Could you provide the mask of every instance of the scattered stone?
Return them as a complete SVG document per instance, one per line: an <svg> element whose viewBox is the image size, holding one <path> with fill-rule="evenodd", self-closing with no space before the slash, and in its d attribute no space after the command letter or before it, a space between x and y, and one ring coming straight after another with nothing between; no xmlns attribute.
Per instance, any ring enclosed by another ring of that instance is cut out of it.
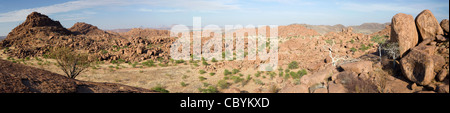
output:
<svg viewBox="0 0 450 113"><path fill-rule="evenodd" d="M302 85L302 84L300 85L288 85L282 88L279 92L280 93L309 93L308 87L306 85Z"/></svg>

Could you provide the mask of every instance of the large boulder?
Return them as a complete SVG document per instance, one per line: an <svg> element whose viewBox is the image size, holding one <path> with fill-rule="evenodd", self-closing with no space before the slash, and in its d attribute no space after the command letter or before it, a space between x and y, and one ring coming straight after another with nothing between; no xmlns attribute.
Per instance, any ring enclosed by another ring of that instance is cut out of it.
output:
<svg viewBox="0 0 450 113"><path fill-rule="evenodd" d="M335 82L331 81L328 83L328 93L347 93L347 89L341 84L333 83Z"/></svg>
<svg viewBox="0 0 450 113"><path fill-rule="evenodd" d="M374 64L370 61L358 61L360 62L356 62L344 64L340 66L345 71L351 71L357 73L357 74L366 73L372 70L372 64Z"/></svg>
<svg viewBox="0 0 450 113"><path fill-rule="evenodd" d="M447 19L445 19L441 21L440 25L444 32L447 33L449 32L449 20Z"/></svg>
<svg viewBox="0 0 450 113"><path fill-rule="evenodd" d="M434 63L432 55L429 54L423 51L413 48L405 57L400 60L402 72L405 77L411 81L416 83L420 85L428 85L435 78L434 69Z"/></svg>
<svg viewBox="0 0 450 113"><path fill-rule="evenodd" d="M418 35L417 30L415 25L413 16L402 13L398 13L392 18L391 33L391 41L394 42L398 42L399 45L400 57L404 56L403 54L411 48L416 46L419 40L418 39Z"/></svg>
<svg viewBox="0 0 450 113"><path fill-rule="evenodd" d="M422 40L429 38L433 39L437 36L435 35L443 35L443 31L437 20L430 10L424 10L417 16L415 21L420 35Z"/></svg>
<svg viewBox="0 0 450 113"><path fill-rule="evenodd" d="M326 68L321 69L315 73L306 75L300 78L300 82L308 86L312 86L316 84L325 83L328 79L329 78L333 75L333 71L335 70L335 67L330 65L331 66L324 67Z"/></svg>

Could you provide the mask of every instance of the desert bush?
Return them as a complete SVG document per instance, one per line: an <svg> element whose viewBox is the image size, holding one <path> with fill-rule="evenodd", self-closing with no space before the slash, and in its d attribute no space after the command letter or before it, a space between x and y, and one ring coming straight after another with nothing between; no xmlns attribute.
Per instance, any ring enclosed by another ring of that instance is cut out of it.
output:
<svg viewBox="0 0 450 113"><path fill-rule="evenodd" d="M235 84L236 83L243 81L244 79L238 76L232 76L231 78Z"/></svg>
<svg viewBox="0 0 450 113"><path fill-rule="evenodd" d="M59 48L53 48L50 52L51 57L55 59L56 60L59 67L66 75L67 77L72 78L76 78L79 74L87 69L93 61L88 58L89 57L88 54L77 53L69 48L63 47Z"/></svg>
<svg viewBox="0 0 450 113"><path fill-rule="evenodd" d="M236 74L240 72L240 70L238 69L233 69L232 72L232 74Z"/></svg>
<svg viewBox="0 0 450 113"><path fill-rule="evenodd" d="M291 69L297 69L298 67L298 63L296 61L292 61L292 62L288 64L288 68Z"/></svg>
<svg viewBox="0 0 450 113"><path fill-rule="evenodd" d="M202 65L206 65L204 66L209 65L206 61L202 61Z"/></svg>
<svg viewBox="0 0 450 113"><path fill-rule="evenodd" d="M213 72L209 73L210 76L214 76L215 74L216 73L211 73Z"/></svg>
<svg viewBox="0 0 450 113"><path fill-rule="evenodd" d="M253 79L253 80L255 83L256 84L260 85L264 85L264 84L261 80L257 79Z"/></svg>
<svg viewBox="0 0 450 113"><path fill-rule="evenodd" d="M205 70L199 70L199 73L202 74L207 73Z"/></svg>
<svg viewBox="0 0 450 113"><path fill-rule="evenodd" d="M160 85L158 85L150 89L155 91L157 92L164 93L169 93L169 91L165 89L165 88Z"/></svg>
<svg viewBox="0 0 450 113"><path fill-rule="evenodd" d="M202 76L199 77L200 81L203 81L207 79L208 78L206 78Z"/></svg>
<svg viewBox="0 0 450 113"><path fill-rule="evenodd" d="M204 89L202 88L197 89L200 91L198 92L205 93L219 93L219 92L216 87L212 86L208 86L208 87Z"/></svg>
<svg viewBox="0 0 450 113"><path fill-rule="evenodd" d="M219 82L218 80L217 86L222 89L226 89L232 84L230 84L224 80L220 80Z"/></svg>
<svg viewBox="0 0 450 113"><path fill-rule="evenodd" d="M307 71L304 69L300 70L296 73L301 77L307 74Z"/></svg>
<svg viewBox="0 0 450 113"><path fill-rule="evenodd" d="M186 82L182 82L180 83L182 87L185 87L189 84L184 83Z"/></svg>
<svg viewBox="0 0 450 113"><path fill-rule="evenodd" d="M353 47L350 49L352 52L356 52L357 50L357 49Z"/></svg>
<svg viewBox="0 0 450 113"><path fill-rule="evenodd" d="M386 40L382 37L388 37L384 35L383 36L375 35L377 36L373 36L371 39L371 41L375 42L376 43L381 44L385 43Z"/></svg>
<svg viewBox="0 0 450 113"><path fill-rule="evenodd" d="M360 46L359 50L364 51L368 50L370 47L371 46L366 46L365 44L361 44L361 48Z"/></svg>
<svg viewBox="0 0 450 113"><path fill-rule="evenodd" d="M180 60L176 60L175 63L178 64L186 62L182 59Z"/></svg>
<svg viewBox="0 0 450 113"><path fill-rule="evenodd" d="M255 75L255 77L260 77L261 76L261 72L259 70Z"/></svg>
<svg viewBox="0 0 450 113"><path fill-rule="evenodd" d="M300 76L295 72L291 72L289 73L292 78L295 79L300 78Z"/></svg>
<svg viewBox="0 0 450 113"><path fill-rule="evenodd" d="M214 62L219 62L214 58L213 57L211 61Z"/></svg>
<svg viewBox="0 0 450 113"><path fill-rule="evenodd" d="M224 71L224 75L231 75L233 73L229 71L230 70L225 69Z"/></svg>

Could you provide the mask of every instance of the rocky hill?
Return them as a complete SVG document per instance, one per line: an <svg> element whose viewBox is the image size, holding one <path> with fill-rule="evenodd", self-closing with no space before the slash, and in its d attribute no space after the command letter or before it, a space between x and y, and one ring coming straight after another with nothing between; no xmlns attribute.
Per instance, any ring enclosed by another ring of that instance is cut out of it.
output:
<svg viewBox="0 0 450 113"><path fill-rule="evenodd" d="M76 23L70 28L69 29L73 34L80 35L80 34L85 35L104 35L108 33L102 30L97 28L97 27L90 24L89 24L82 22L78 22Z"/></svg>
<svg viewBox="0 0 450 113"><path fill-rule="evenodd" d="M385 28L387 24L388 25L391 23L386 23L382 24L378 23L365 23L360 25L354 26L347 26L347 27L341 24L333 25L334 26L328 25L317 25L299 24L303 26L304 26L309 29L312 29L320 33L320 34L324 34L330 32L338 32L345 28L350 27L352 27L354 32L356 33L371 34L375 32L379 31Z"/></svg>
<svg viewBox="0 0 450 113"><path fill-rule="evenodd" d="M21 58L37 56L41 56L45 54L53 47L70 47L80 51L88 53L91 55L100 56L98 59L108 61L121 59L128 62L135 61L141 61L145 59L155 59L160 58L165 59L169 59L168 52L171 42L175 40L174 38L167 37L167 31L157 31L148 33L134 30L130 31L132 33L126 33L126 35L122 35L115 33L109 33L99 29L95 26L85 23L77 23L68 30L62 26L58 21L54 21L47 16L36 12L34 12L29 15L25 21L10 32L6 39L0 42L0 49L5 48L9 50L4 52L11 56ZM155 35L165 35L163 36L149 38L148 35L154 36Z"/></svg>
<svg viewBox="0 0 450 113"><path fill-rule="evenodd" d="M20 64L9 62L11 61L0 60L0 93L151 93L155 91L145 89L128 86L119 84L90 82L82 81L68 78L62 75L57 74L52 72L27 66Z"/></svg>

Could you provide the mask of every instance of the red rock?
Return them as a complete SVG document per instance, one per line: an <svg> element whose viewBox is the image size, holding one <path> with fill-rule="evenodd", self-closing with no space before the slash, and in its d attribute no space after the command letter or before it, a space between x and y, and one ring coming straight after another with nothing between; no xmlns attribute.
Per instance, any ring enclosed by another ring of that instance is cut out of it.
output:
<svg viewBox="0 0 450 113"><path fill-rule="evenodd" d="M414 17L413 19L412 15L402 14L404 13L398 13L392 18L391 31L391 41L396 42L398 42L399 46L400 55L401 57L405 55L403 54L410 49L410 48L415 47L418 43L419 40L417 30L414 21Z"/></svg>
<svg viewBox="0 0 450 113"><path fill-rule="evenodd" d="M281 93L309 93L308 87L305 85L288 85L284 87L278 92Z"/></svg>
<svg viewBox="0 0 450 113"><path fill-rule="evenodd" d="M440 25L444 32L448 33L449 31L449 20L447 19L443 19L440 24Z"/></svg>
<svg viewBox="0 0 450 113"><path fill-rule="evenodd" d="M425 10L418 14L418 15L415 20L417 28L419 32L421 39L423 40L428 38L433 39L437 36L435 35L443 35L443 31L439 23L435 17L430 10Z"/></svg>
<svg viewBox="0 0 450 113"><path fill-rule="evenodd" d="M341 65L340 67L346 71L350 71L354 72L358 74L362 73L366 73L372 70L372 64L374 64L370 61L359 61L357 62L349 63Z"/></svg>
<svg viewBox="0 0 450 113"><path fill-rule="evenodd" d="M428 85L434 78L435 77L434 72L434 62L432 56L422 51L414 49L412 49L405 57L400 60L402 72L405 77L411 81L416 83L420 85Z"/></svg>

